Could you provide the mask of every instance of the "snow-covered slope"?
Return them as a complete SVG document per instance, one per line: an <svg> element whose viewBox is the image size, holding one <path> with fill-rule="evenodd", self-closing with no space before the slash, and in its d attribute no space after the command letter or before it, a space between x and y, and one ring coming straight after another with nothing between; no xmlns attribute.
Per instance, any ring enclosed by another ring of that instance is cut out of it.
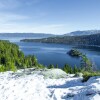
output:
<svg viewBox="0 0 100 100"><path fill-rule="evenodd" d="M81 82L82 78L83 77L73 77L73 75L69 75L65 74L66 73L59 69L43 70L38 70L30 69L25 71L21 70L20 70L16 73L9 72L1 73L0 74L0 100L100 100L100 77L94 77L90 78L87 82L83 83ZM53 77L49 77L50 75L49 71L52 72L51 75ZM55 79L54 80L54 75L55 77ZM59 76L59 77L57 77L55 76ZM60 79L60 75L61 77Z"/></svg>

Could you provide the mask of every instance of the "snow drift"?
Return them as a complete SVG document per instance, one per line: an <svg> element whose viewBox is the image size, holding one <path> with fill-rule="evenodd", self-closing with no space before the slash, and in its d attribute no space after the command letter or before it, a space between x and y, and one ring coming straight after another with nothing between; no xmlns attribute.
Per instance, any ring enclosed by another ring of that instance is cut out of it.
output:
<svg viewBox="0 0 100 100"><path fill-rule="evenodd" d="M67 75L66 73L59 69L52 69L46 70L48 69L40 70L30 69L26 69L26 71L22 70L20 70L15 73L14 73L10 71L2 73L0 73L0 100L100 100L100 77L91 77L87 82L83 83L82 82L82 77L75 77L72 75Z"/></svg>

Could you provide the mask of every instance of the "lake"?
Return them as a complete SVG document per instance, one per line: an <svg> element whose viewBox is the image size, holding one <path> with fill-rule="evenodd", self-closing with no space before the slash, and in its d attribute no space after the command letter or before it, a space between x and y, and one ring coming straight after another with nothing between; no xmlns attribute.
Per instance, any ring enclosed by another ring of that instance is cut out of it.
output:
<svg viewBox="0 0 100 100"><path fill-rule="evenodd" d="M100 69L100 61L99 63L100 59L100 51L96 48L91 47L85 48L87 47L82 48L84 47L70 46L72 45L58 44L44 43L40 43L26 42L15 42L18 46L19 44L20 49L24 52L25 55L29 55L34 54L37 58L39 63L46 65L46 66L50 64L55 64L53 65L59 64L57 65L61 68L66 64L68 64L72 66L77 65L75 66L80 66L80 59L78 58L74 58L68 55L67 53L70 49L75 48L76 48L88 56L93 63Z"/></svg>
<svg viewBox="0 0 100 100"><path fill-rule="evenodd" d="M72 66L73 67L74 65L79 66L80 66L80 59L78 58L74 58L70 56L67 54L66 54L70 49L75 48L76 48L88 56L93 63L97 66L98 69L100 69L100 48L98 47L92 47L86 46L88 47L78 46L79 47L75 46L68 45L62 44L57 44L45 43L41 43L25 42L21 42L18 40L23 39L25 38L12 37L14 38L6 38L7 41L7 39L16 44L19 45L20 50L22 50L23 51L25 55L35 55L37 58L39 63L43 64L43 65L47 66L51 64L56 65L57 63L60 68L61 68L66 64L68 64ZM0 39L5 39L5 37L1 38ZM42 37L37 37L40 38ZM32 38L31 36L30 38Z"/></svg>

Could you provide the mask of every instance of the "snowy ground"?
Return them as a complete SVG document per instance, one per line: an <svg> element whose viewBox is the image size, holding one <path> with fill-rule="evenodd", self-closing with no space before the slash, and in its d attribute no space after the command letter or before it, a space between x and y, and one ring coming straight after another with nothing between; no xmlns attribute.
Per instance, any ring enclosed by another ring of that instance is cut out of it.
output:
<svg viewBox="0 0 100 100"><path fill-rule="evenodd" d="M66 75L63 71L59 69L49 70L36 70L32 69L30 70L25 70L27 71L23 73L23 70L21 70L16 73L9 72L1 73L0 74L0 100L100 100L100 77L94 77L90 78L87 82L83 83L81 82L82 78L83 77L73 77L73 75Z"/></svg>

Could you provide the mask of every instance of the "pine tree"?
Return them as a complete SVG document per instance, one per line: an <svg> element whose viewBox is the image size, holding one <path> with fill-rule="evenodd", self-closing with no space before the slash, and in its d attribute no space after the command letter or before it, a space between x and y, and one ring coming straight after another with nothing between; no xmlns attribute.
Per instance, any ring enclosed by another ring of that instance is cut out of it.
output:
<svg viewBox="0 0 100 100"><path fill-rule="evenodd" d="M48 69L50 69L54 68L54 65L50 64L48 67Z"/></svg>
<svg viewBox="0 0 100 100"><path fill-rule="evenodd" d="M76 65L75 65L73 69L73 73L77 73L79 71Z"/></svg>

